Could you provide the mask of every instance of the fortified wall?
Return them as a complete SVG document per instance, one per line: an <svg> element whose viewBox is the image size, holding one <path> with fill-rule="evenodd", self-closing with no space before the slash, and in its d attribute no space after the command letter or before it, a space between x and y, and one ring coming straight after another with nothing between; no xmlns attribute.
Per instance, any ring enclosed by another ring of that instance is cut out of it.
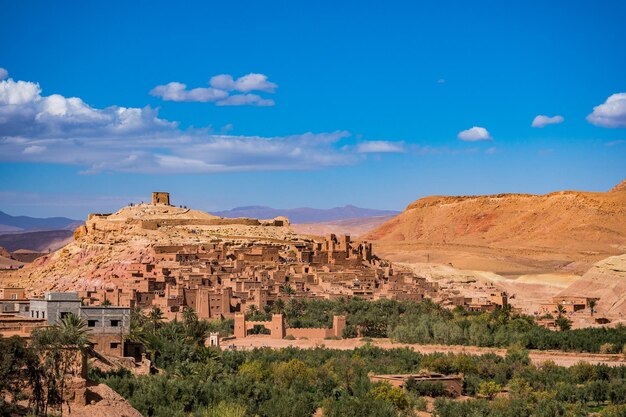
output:
<svg viewBox="0 0 626 417"><path fill-rule="evenodd" d="M247 337L249 331L256 326L262 326L269 330L271 338L282 339L286 336L291 336L297 338L315 338L342 337L346 324L346 316L333 316L333 327L329 329L327 328L286 328L284 317L282 314L273 314L271 321L251 321L247 320L244 313L235 313L234 332L236 338L243 338Z"/></svg>

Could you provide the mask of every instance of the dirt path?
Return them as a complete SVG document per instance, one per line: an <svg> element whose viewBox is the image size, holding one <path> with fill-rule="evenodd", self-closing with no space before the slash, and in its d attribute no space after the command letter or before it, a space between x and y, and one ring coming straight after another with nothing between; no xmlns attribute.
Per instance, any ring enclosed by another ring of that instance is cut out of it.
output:
<svg viewBox="0 0 626 417"><path fill-rule="evenodd" d="M351 350L364 345L368 343L357 339L326 340L322 339L301 339L295 340L273 339L268 336L255 335L240 339L229 340L224 344L233 345L239 350L248 350L259 347L269 347L275 349L290 347L294 347L306 349L312 349L318 347L324 347L330 349ZM531 350L529 355L532 362L537 365L541 364L547 361L553 361L558 365L568 367L582 361L592 364L603 364L614 366L626 365L626 356L615 354L597 354ZM394 343L387 339L373 339L372 344L383 349L390 349L406 347L418 352L427 354L434 353L464 353L476 355L491 353L501 356L506 355L506 349L451 345L427 345Z"/></svg>

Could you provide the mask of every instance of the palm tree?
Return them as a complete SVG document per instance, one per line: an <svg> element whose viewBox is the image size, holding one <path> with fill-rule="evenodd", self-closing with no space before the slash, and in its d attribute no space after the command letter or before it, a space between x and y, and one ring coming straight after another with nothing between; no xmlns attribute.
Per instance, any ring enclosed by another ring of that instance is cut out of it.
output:
<svg viewBox="0 0 626 417"><path fill-rule="evenodd" d="M153 330L156 334L156 332L158 328L161 324L163 320L163 313L160 308L155 306L155 308L154 306L150 312L149 312L147 317L149 322L152 324Z"/></svg>
<svg viewBox="0 0 626 417"><path fill-rule="evenodd" d="M281 292L284 294L291 296L295 294L295 290L288 284L286 284L281 287Z"/></svg>
<svg viewBox="0 0 626 417"><path fill-rule="evenodd" d="M273 303L273 307L272 310L276 313L283 313L285 308L285 304L283 300L282 299L278 299Z"/></svg>
<svg viewBox="0 0 626 417"><path fill-rule="evenodd" d="M248 319L255 316L259 311L256 305L254 304L250 304L247 309L246 316L247 320Z"/></svg>
<svg viewBox="0 0 626 417"><path fill-rule="evenodd" d="M565 312L565 307L564 309L563 305L559 304L560 305L557 305L558 318L564 317L563 316Z"/></svg>
<svg viewBox="0 0 626 417"><path fill-rule="evenodd" d="M594 312L594 310L597 304L597 300L593 299L590 299L588 303L591 312L591 316L593 316Z"/></svg>
<svg viewBox="0 0 626 417"><path fill-rule="evenodd" d="M87 330L88 332L87 324L84 319L72 313L69 313L64 316L59 323L58 326L62 340L64 345L71 345L81 347L88 343Z"/></svg>

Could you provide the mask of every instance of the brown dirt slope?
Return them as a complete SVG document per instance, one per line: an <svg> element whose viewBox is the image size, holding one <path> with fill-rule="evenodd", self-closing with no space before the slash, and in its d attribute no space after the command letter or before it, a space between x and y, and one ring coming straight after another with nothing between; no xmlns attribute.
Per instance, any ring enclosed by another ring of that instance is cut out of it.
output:
<svg viewBox="0 0 626 417"><path fill-rule="evenodd" d="M608 255L626 253L626 191L617 190L610 193L565 191L543 195L513 194L449 197L432 196L420 199L409 205L404 212L361 237L372 240L452 245L461 245L522 250L526 249L535 250L578 252L596 252Z"/></svg>
<svg viewBox="0 0 626 417"><path fill-rule="evenodd" d="M560 295L569 296L598 297L599 300L596 308L599 314L603 314L622 317L626 316L626 255L610 257L599 262L594 265L578 280L566 289L562 291Z"/></svg>

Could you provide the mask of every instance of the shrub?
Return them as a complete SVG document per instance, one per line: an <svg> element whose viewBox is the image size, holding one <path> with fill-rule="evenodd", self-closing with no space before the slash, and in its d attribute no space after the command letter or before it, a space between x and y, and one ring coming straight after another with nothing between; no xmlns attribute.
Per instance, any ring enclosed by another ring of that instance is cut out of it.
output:
<svg viewBox="0 0 626 417"><path fill-rule="evenodd" d="M499 393L502 391L502 387L494 381L482 381L479 386L479 393L484 396L491 400Z"/></svg>

